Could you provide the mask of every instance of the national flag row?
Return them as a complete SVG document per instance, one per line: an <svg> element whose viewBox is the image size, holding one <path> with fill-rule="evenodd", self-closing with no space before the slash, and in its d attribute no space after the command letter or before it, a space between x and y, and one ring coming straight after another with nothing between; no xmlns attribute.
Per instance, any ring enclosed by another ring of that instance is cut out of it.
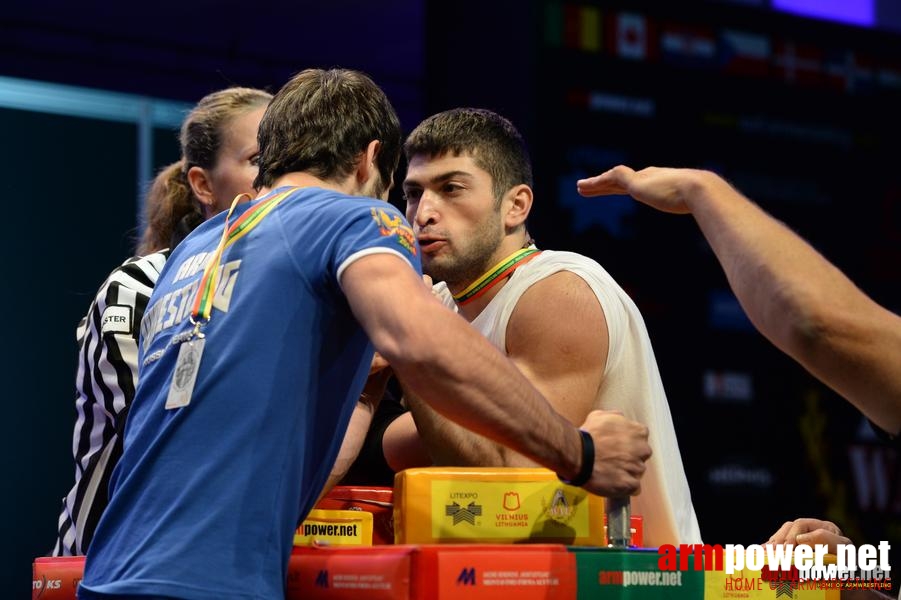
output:
<svg viewBox="0 0 901 600"><path fill-rule="evenodd" d="M565 48L587 53L605 54L629 61L660 62L690 69L706 69L744 77L778 79L788 84L829 88L848 93L863 93L880 89L901 90L901 61L877 57L849 48L827 48L786 38L775 38L766 34L732 28L716 28L702 24L693 24L659 21L637 12L603 11L594 5L548 2L544 7L544 44L551 48Z"/></svg>

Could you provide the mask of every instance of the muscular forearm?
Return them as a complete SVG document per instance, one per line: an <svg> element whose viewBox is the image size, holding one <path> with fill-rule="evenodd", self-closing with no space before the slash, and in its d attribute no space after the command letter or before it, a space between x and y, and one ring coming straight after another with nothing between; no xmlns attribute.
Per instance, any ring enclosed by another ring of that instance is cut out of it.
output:
<svg viewBox="0 0 901 600"><path fill-rule="evenodd" d="M384 394L391 372L390 368L384 368L370 375L353 411L338 454L326 484L320 496L324 495L346 475L354 462L357 458L364 443L375 413Z"/></svg>
<svg viewBox="0 0 901 600"><path fill-rule="evenodd" d="M432 466L432 461L414 422L410 411L406 411L387 426L382 442L382 446L385 459L388 465L395 473L405 469Z"/></svg>
<svg viewBox="0 0 901 600"><path fill-rule="evenodd" d="M409 406L422 440L434 464L442 466L514 466L505 461L505 456L511 453L507 449L444 418L433 410L423 401L405 389L405 398Z"/></svg>
<svg viewBox="0 0 901 600"><path fill-rule="evenodd" d="M372 419L374 411L373 406L365 401L361 400L356 404L342 442L339 452L324 488L320 494L320 498L325 494L344 477L357 457L363 444Z"/></svg>
<svg viewBox="0 0 901 600"><path fill-rule="evenodd" d="M768 339L849 400L887 431L896 432L901 428L901 384L894 372L901 363L901 319L877 305L809 244L714 175L702 172L688 180L685 201L717 256L738 299L754 324Z"/></svg>
<svg viewBox="0 0 901 600"><path fill-rule="evenodd" d="M502 451L497 444L520 451L539 464L564 473L577 471L580 443L572 425L555 412L510 362L505 359L476 332L467 328L455 328L454 331L473 334L451 343L451 333L437 335L428 342L441 355L444 347L454 343L469 349L467 361L453 360L448 355L429 361L429 367L415 362L401 368L393 358L392 363L407 387L414 394L428 393L431 407L443 416L456 422L458 426L444 430L459 445L469 443L470 460L488 460L487 456L494 456L490 463L497 464ZM460 319L436 304L436 318ZM439 347L435 347L434 339L443 340ZM479 434L464 433L463 427ZM491 441L480 437L489 436Z"/></svg>
<svg viewBox="0 0 901 600"><path fill-rule="evenodd" d="M517 369L479 334L436 301L411 271L396 272L380 257L366 257L369 268L361 268L359 276L355 277L356 263L347 269L342 284L354 310L378 350L389 360L398 376L412 392L427 400L432 407L447 418L520 452L538 463L567 477L575 477L581 466L581 442L576 428L554 410Z"/></svg>
<svg viewBox="0 0 901 600"><path fill-rule="evenodd" d="M810 246L723 181L711 173L696 172L695 176L686 180L685 201L718 258L736 295L754 324L779 347L788 352L797 351L796 332L814 329L807 323L817 318L816 300L827 289L835 289L841 275Z"/></svg>

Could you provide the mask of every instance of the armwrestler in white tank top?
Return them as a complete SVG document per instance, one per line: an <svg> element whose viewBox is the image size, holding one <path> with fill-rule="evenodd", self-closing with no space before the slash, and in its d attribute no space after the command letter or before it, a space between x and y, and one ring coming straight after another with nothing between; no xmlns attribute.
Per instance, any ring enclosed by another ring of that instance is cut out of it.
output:
<svg viewBox="0 0 901 600"><path fill-rule="evenodd" d="M581 277L593 290L604 312L608 328L609 348L603 382L596 397L594 409L620 410L626 417L647 425L650 431L649 442L653 453L641 482L641 493L632 499L632 512L644 518L644 545L650 547L666 544L688 544L701 543L701 536L679 450L670 411L644 320L631 298L598 263L587 257L573 253L545 250L536 258L517 268L504 286L471 324L484 335L500 350L506 352L506 334L508 321L521 296L533 284L559 271L570 271ZM450 292L443 283L437 283L434 290L447 306L456 309Z"/></svg>

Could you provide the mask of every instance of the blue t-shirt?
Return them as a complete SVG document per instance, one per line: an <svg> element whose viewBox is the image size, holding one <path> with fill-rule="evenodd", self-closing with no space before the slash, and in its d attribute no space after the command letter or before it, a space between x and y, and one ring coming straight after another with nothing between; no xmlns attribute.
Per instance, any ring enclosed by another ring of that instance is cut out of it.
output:
<svg viewBox="0 0 901 600"><path fill-rule="evenodd" d="M196 599L247 598L282 598L294 530L313 505L330 472L350 416L368 374L373 347L353 315L338 283L342 271L355 260L371 253L395 253L421 272L419 252L412 231L402 215L388 203L316 188L296 189L252 230L225 249L210 321L203 328L205 346L189 406L167 410L165 406L179 350L179 335L192 330L189 317L203 269L214 252L226 222L224 213L203 224L176 248L162 272L142 322L139 356L140 380L126 427L124 454L111 479L111 499L89 549L82 589L84 598L99 594L144 594ZM251 203L237 209L230 222L255 205Z"/></svg>

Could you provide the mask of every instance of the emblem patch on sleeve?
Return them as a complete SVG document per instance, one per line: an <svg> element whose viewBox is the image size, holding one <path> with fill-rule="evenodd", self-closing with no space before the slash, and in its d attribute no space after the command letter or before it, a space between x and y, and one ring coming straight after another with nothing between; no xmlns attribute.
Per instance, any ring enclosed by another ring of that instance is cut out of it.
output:
<svg viewBox="0 0 901 600"><path fill-rule="evenodd" d="M406 224L400 215L391 216L387 211L373 207L371 210L372 217L379 229L381 235L386 237L393 236L397 239L398 243L414 256L418 253L412 228Z"/></svg>
<svg viewBox="0 0 901 600"><path fill-rule="evenodd" d="M101 319L101 334L105 335L109 333L125 333L127 334L132 332L132 310L130 306L116 305L111 305L106 308L103 313Z"/></svg>

